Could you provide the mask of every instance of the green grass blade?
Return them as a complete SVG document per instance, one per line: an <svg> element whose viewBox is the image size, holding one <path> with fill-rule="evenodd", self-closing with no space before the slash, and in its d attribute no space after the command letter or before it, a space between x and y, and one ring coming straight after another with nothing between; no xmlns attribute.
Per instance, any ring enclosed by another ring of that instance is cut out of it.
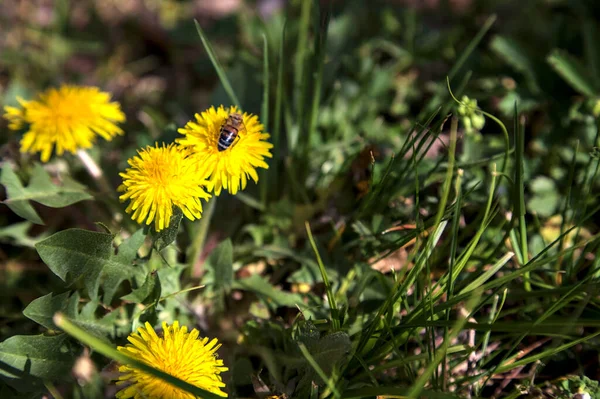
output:
<svg viewBox="0 0 600 399"><path fill-rule="evenodd" d="M547 358L563 351L572 347L586 342L600 335L600 331L562 345L557 347L546 350L538 354L533 355L513 362L499 367L496 371L496 373L503 373L524 365L530 364L542 359Z"/></svg>
<svg viewBox="0 0 600 399"><path fill-rule="evenodd" d="M453 268L456 261L456 255L458 248L458 242L460 222L463 195L462 194L462 183L463 171L459 169L455 181L455 194L456 198L455 202L454 213L452 219L452 235L449 260L449 267L448 272L449 276L453 276ZM445 391L447 387L447 360L445 355L442 361L442 387ZM454 279L449 278L446 289L447 300L450 300L454 294ZM444 329L444 341L448 340L448 335L449 329ZM446 321L450 321L450 308L446 312Z"/></svg>
<svg viewBox="0 0 600 399"><path fill-rule="evenodd" d="M269 60L269 50L267 36L263 33L262 37L263 39L263 95L261 111L261 120L267 131L269 131L269 115L270 93L270 83ZM267 200L268 188L270 187L268 179L269 175L268 170L263 170L260 172L262 180L260 187L260 198L262 207L266 207ZM275 179L277 179L277 174L275 173ZM278 153L278 150L274 152Z"/></svg>
<svg viewBox="0 0 600 399"><path fill-rule="evenodd" d="M551 66L573 89L586 96L591 97L598 97L600 93L595 81L593 79L589 74L585 66L576 58L564 51L560 50L555 50L548 56L547 61Z"/></svg>
<svg viewBox="0 0 600 399"><path fill-rule="evenodd" d="M301 5L298 38L297 42L296 55L294 66L294 93L297 119L301 121L303 117L303 112L304 102L303 93L307 91L307 86L304 80L306 55L308 51L308 41L310 22L311 8L313 4L313 0L302 0Z"/></svg>
<svg viewBox="0 0 600 399"><path fill-rule="evenodd" d="M206 36L197 20L194 20L195 26L198 33L200 37L205 49L216 71L222 85L229 97L232 103L238 107L241 107L241 103L237 97L224 70L220 64L209 41Z"/></svg>
<svg viewBox="0 0 600 399"><path fill-rule="evenodd" d="M445 356L450 344L458 335L462 330L464 326L467 322L470 316L457 320L452 327L452 332L448 335L448 340L444 340L440 348L437 348L433 361L428 364L424 372L420 375L407 396L411 398L416 398L423 390L436 369L437 369L439 364ZM477 306L480 296L474 294L470 301L466 305L466 309L473 309Z"/></svg>
<svg viewBox="0 0 600 399"><path fill-rule="evenodd" d="M280 140L281 134L281 128L282 112L284 97L284 72L283 74L284 64L285 34L286 32L287 21L284 22L279 45L278 60L277 78L275 100L275 108L274 123L272 135L274 159L273 160L273 169L272 174L276 180L278 177L278 170L280 162L281 152ZM290 141L288 136L288 145L290 145Z"/></svg>
<svg viewBox="0 0 600 399"><path fill-rule="evenodd" d="M332 327L333 331L337 331L340 327L340 323L336 301L323 263L314 239L312 233L309 223L305 221L305 225L310 244L315 254L319 268L326 290L328 300L332 315Z"/></svg>
<svg viewBox="0 0 600 399"><path fill-rule="evenodd" d="M496 20L496 15L491 15L486 21L475 37L471 41L461 55L452 68L448 74L449 79L452 80L457 73L461 68L468 58L479 44L484 37L495 22Z"/></svg>
<svg viewBox="0 0 600 399"><path fill-rule="evenodd" d="M310 113L310 117L309 134L305 143L310 143L310 139L316 129L316 125L318 114L318 110L321 97L321 90L326 53L327 36L330 18L330 12L327 10L321 22L318 35L316 35L315 52L315 62L318 67L313 77L314 81L312 107Z"/></svg>
<svg viewBox="0 0 600 399"><path fill-rule="evenodd" d="M269 57L269 49L267 37L264 33L262 36L263 40L263 96L261 110L261 120L266 129L268 130L270 125L269 115L270 93L270 80Z"/></svg>
<svg viewBox="0 0 600 399"><path fill-rule="evenodd" d="M522 266L528 262L528 247L527 226L525 217L526 215L525 197L524 166L525 161L524 148L524 137L523 126L519 121L517 104L515 102L514 109L514 122L516 150L515 153L514 192L515 203L514 215L518 218L519 240L518 244L521 256ZM524 287L526 291L531 291L530 272L524 273Z"/></svg>
<svg viewBox="0 0 600 399"><path fill-rule="evenodd" d="M465 294L481 286L503 267L514 255L514 252L509 252L500 259L490 268L481 275L460 291L459 295Z"/></svg>

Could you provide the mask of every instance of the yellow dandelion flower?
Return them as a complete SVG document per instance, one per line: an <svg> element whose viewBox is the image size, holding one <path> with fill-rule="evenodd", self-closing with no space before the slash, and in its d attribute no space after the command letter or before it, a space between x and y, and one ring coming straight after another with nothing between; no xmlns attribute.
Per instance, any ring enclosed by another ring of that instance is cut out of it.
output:
<svg viewBox="0 0 600 399"><path fill-rule="evenodd" d="M123 182L117 191L125 193L118 198L123 201L131 200L126 210L127 214L133 212L132 219L139 223L145 222L148 226L155 220L155 230L160 231L169 226L173 211L173 205L179 208L189 220L200 219L202 211L201 199L207 199L211 196L202 188L207 182L204 174L199 171L197 163L188 150L174 144L159 147L156 143L154 148L149 146L139 151L137 155L128 160L130 167L124 173L120 173Z"/></svg>
<svg viewBox="0 0 600 399"><path fill-rule="evenodd" d="M102 92L96 87L85 87L64 85L57 89L52 88L38 95L35 100L28 101L18 98L21 107L4 106L5 113L4 117L8 120L10 129L19 130L24 127L28 128L21 141L21 152L41 153L41 160L46 163L50 158L53 148L56 147L56 154L61 155L66 151L73 153L82 148L90 148L98 135L109 141L115 136L123 134L123 130L115 124L125 121L125 116L117 102L110 102L110 93Z"/></svg>
<svg viewBox="0 0 600 399"><path fill-rule="evenodd" d="M271 135L263 132L264 127L255 115L243 113L241 123L235 128L240 131L237 136L226 149L219 148L219 139L221 132L221 128L232 114L240 114L235 105L227 109L221 106L216 109L212 107L200 114L195 114L195 121L188 122L185 127L177 130L186 136L175 140L180 144L192 148L201 167L206 168L209 182L209 189L214 190L215 195L219 195L222 189L228 190L231 194L235 194L246 187L249 175L255 182L259 182L256 168L269 168L264 157L273 157L269 150L274 146L266 141Z"/></svg>
<svg viewBox="0 0 600 399"><path fill-rule="evenodd" d="M171 327L163 322L163 336L159 337L148 322L128 337L129 344L124 347L116 348L121 352L200 388L223 397L227 397L226 393L220 389L226 386L219 374L228 370L223 364L223 360L218 360L216 353L220 346L216 338L209 342L208 338L198 339L200 333L195 329L188 333L186 326L180 327L176 320ZM137 399L146 398L193 399L195 396L170 384L159 378L128 365L123 365L118 368L121 373L117 385L131 384L118 392L116 396L119 399L133 398Z"/></svg>

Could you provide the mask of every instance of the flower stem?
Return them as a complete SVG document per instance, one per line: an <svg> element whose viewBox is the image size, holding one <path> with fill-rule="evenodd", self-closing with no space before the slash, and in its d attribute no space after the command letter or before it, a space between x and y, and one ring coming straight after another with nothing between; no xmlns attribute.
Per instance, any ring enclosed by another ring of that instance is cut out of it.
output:
<svg viewBox="0 0 600 399"><path fill-rule="evenodd" d="M194 235L192 239L192 242L187 252L188 258L188 273L191 278L194 274L194 269L196 261L200 258L205 243L213 213L216 206L217 198L218 197L214 196L208 200L200 221L197 227L194 231ZM203 270L200 268L199 273Z"/></svg>
<svg viewBox="0 0 600 399"><path fill-rule="evenodd" d="M88 172L95 182L99 190L98 192L94 194L95 198L104 204L104 209L108 214L108 218L119 228L121 217L123 218L123 225L131 234L139 228L138 225L125 215L124 215L118 200L115 196L115 191L107 179L99 165L96 162L85 150L81 149L76 152L78 157Z"/></svg>
<svg viewBox="0 0 600 399"><path fill-rule="evenodd" d="M105 194L107 193L111 193L113 190L110 184L106 178L102 170L99 166L89 154L83 149L79 149L77 152L77 155L85 167L92 178L93 178L101 192Z"/></svg>

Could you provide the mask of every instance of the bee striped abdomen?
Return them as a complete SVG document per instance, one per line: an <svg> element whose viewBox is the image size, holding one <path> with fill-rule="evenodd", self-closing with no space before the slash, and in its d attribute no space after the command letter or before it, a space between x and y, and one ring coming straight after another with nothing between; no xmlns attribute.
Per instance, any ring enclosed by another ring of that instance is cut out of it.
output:
<svg viewBox="0 0 600 399"><path fill-rule="evenodd" d="M234 142L238 135L240 131L244 128L243 123L242 115L237 113L233 113L228 116L225 122L221 127L218 142L218 151L223 151L229 148Z"/></svg>

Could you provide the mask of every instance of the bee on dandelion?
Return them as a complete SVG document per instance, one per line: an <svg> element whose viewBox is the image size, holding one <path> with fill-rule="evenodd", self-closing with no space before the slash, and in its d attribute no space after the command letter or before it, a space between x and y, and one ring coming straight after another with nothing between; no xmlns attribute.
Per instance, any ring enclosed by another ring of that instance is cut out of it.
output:
<svg viewBox="0 0 600 399"><path fill-rule="evenodd" d="M230 114L227 118L225 122L221 127L219 135L218 144L218 151L226 151L229 147L233 145L237 138L239 138L239 134L244 134L241 132L245 132L245 126L243 122L243 118L241 114L235 112Z"/></svg>
<svg viewBox="0 0 600 399"><path fill-rule="evenodd" d="M269 169L265 159L273 157L270 151L273 145L266 140L271 136L264 132L264 127L259 121L256 115L241 112L234 106L227 108L220 106L218 108L212 107L200 114L195 114L195 121L188 122L185 126L177 131L185 136L176 140L181 145L191 149L201 168L205 169L208 177L208 189L218 196L223 189L233 194L246 188L249 177L256 183L258 182L257 168Z"/></svg>
<svg viewBox="0 0 600 399"><path fill-rule="evenodd" d="M191 220L200 219L202 212L201 199L206 200L212 196L203 189L207 183L205 173L198 168L198 163L188 150L175 144L158 146L156 143L154 147L149 146L139 151L137 155L128 160L130 167L123 173L119 175L124 179L118 190L123 193L119 198L122 202L130 201L126 210L136 222L148 225L154 223L156 232L169 227L174 207L178 207L187 218Z"/></svg>
<svg viewBox="0 0 600 399"><path fill-rule="evenodd" d="M5 106L4 118L8 120L10 129L16 131L26 129L20 144L20 150L24 153L40 153L42 162L48 162L54 150L59 157L66 151L73 153L81 149L91 148L98 136L110 141L115 136L122 135L123 131L117 124L125 121L125 116L117 102L111 102L110 94L99 90L99 88L68 85L64 85L59 88L52 88L39 94L35 99L28 101L18 98L20 107Z"/></svg>

